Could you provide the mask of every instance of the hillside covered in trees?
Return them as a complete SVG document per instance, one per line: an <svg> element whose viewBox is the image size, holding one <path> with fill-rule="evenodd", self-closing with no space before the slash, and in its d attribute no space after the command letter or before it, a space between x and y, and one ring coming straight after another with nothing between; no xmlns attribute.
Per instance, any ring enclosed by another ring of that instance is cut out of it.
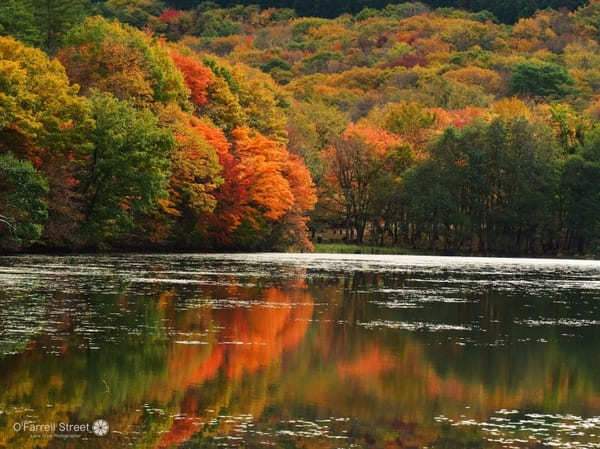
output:
<svg viewBox="0 0 600 449"><path fill-rule="evenodd" d="M248 5L257 5L263 8L283 8L294 9L299 16L306 16L332 18L346 13L355 14L363 10L384 9L389 3L401 3L387 0L251 0L244 1L236 0L215 0L211 2L204 0L165 0L168 6L179 9L193 9L204 3L201 7L205 9L212 3L212 7L232 7L239 4ZM464 9L471 12L486 11L494 15L497 20L507 23L513 23L520 18L533 15L536 11L548 8L558 9L563 8L573 10L585 4L587 0L423 0L424 4L431 8L451 8Z"/></svg>
<svg viewBox="0 0 600 449"><path fill-rule="evenodd" d="M222 250L311 249L311 240L321 239L400 246L449 252L499 254L533 254L598 253L600 239L600 2L469 2L381 3L323 2L282 2L275 8L258 5L222 7L209 2L142 0L110 0L92 3L81 0L5 0L0 6L0 249L153 249Z"/></svg>

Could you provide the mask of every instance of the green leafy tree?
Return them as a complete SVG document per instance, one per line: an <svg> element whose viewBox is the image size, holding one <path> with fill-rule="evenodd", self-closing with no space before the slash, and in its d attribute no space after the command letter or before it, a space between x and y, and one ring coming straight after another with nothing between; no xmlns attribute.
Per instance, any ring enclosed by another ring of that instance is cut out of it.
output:
<svg viewBox="0 0 600 449"><path fill-rule="evenodd" d="M10 35L23 42L30 45L37 46L41 45L43 39L39 29L37 28L33 11L33 3L29 0L3 0L0 4L0 35Z"/></svg>
<svg viewBox="0 0 600 449"><path fill-rule="evenodd" d="M539 128L522 119L505 122L498 119L490 123L480 122L460 130L451 128L431 147L431 160L420 165L407 174L405 184L409 205L409 221L414 224L413 240L426 242L434 247L441 246L447 249L470 247L481 252L533 252L553 243L550 236L558 231L555 199L558 189L558 162L560 153L557 149L551 134L544 128Z"/></svg>
<svg viewBox="0 0 600 449"><path fill-rule="evenodd" d="M102 4L101 8L104 16L118 19L120 22L129 24L138 27L142 27L146 25L150 17L155 16L159 16L165 6L162 1L158 0L108 0Z"/></svg>
<svg viewBox="0 0 600 449"><path fill-rule="evenodd" d="M531 62L525 62L514 67L513 72L513 77L511 83L511 94L518 94L540 96L552 96L561 97L571 92L575 83L574 79L565 68L556 64Z"/></svg>
<svg viewBox="0 0 600 449"><path fill-rule="evenodd" d="M28 161L19 161L11 153L0 155L0 249L18 249L29 245L39 239L42 233L43 225L47 217L47 205L45 199L48 189L47 183Z"/></svg>
<svg viewBox="0 0 600 449"><path fill-rule="evenodd" d="M89 0L31 0L33 5L36 23L39 30L42 36L42 42L43 48L51 54L55 54L61 44L62 39L66 32L75 25L83 21L90 8Z"/></svg>
<svg viewBox="0 0 600 449"><path fill-rule="evenodd" d="M206 37L221 37L228 36L240 33L242 29L240 24L230 20L227 10L219 9L210 9L212 10L203 11L199 13L193 33L199 36Z"/></svg>
<svg viewBox="0 0 600 449"><path fill-rule="evenodd" d="M565 210L566 233L564 245L567 250L575 250L581 253L592 250L597 250L599 245L600 231L600 189L597 184L600 177L600 129L596 128L586 139L585 143L576 154L570 156L564 164L561 181L561 193Z"/></svg>
<svg viewBox="0 0 600 449"><path fill-rule="evenodd" d="M97 125L90 137L94 146L86 176L82 183L84 197L85 233L90 239L90 244L100 244L114 241L135 230L137 218L156 209L158 199L167 197L166 187L169 175L169 154L174 146L174 140L171 133L159 127L157 118L148 111L138 111L129 103L118 100L109 94L95 94L92 98L92 115Z"/></svg>

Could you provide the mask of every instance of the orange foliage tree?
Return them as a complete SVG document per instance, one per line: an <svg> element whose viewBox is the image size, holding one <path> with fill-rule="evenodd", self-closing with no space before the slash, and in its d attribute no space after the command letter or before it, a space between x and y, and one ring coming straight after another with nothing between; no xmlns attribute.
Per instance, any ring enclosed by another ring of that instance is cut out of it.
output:
<svg viewBox="0 0 600 449"><path fill-rule="evenodd" d="M208 88L213 84L213 75L211 70L202 63L192 56L185 55L175 50L171 50L170 55L176 65L183 74L185 84L191 93L190 99L196 108L200 109L209 103L208 94Z"/></svg>

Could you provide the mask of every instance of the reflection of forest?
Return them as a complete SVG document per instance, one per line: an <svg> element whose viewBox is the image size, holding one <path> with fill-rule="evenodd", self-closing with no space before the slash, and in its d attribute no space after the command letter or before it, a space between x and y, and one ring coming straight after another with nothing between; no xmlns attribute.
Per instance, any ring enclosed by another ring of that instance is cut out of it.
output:
<svg viewBox="0 0 600 449"><path fill-rule="evenodd" d="M240 417L248 416L258 428L273 429L280 420L350 417L353 423L347 436L357 443L391 447L442 447L450 441L477 440L477 429L451 430L433 420L437 416L459 417L469 405L468 417L484 420L500 408L550 412L566 411L588 415L600 413L600 393L591 350L574 350L556 340L547 344L500 350L455 345L447 336L382 329L369 329L356 325L380 313L361 293L382 283L381 277L359 275L336 280L294 281L285 286L247 287L203 287L201 304L176 289L159 290L152 296L99 295L87 298L84 305L68 295L48 301L47 307L71 301L72 314L66 314L16 354L0 359L0 408L12 413L0 415L0 448L63 447L64 440L34 440L11 429L15 419L35 415L35 422L87 422L100 416L109 418L114 433L109 438L93 440L94 447L110 447L127 442L137 447L177 447L186 442L200 447L202 442L240 431ZM498 316L498 302L492 297L480 302L483 309L471 313ZM304 440L302 447L334 447L340 444L334 440ZM100 330L90 337L79 329L84 321ZM440 319L453 321L452 314L439 307ZM74 440L69 447L92 447ZM217 302L224 298L235 298L233 302ZM220 306L209 306L214 299Z"/></svg>

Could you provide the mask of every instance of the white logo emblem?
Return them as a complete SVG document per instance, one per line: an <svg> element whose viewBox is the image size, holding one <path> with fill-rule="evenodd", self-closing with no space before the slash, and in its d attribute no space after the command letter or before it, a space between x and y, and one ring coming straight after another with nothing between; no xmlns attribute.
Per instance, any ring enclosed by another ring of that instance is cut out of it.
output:
<svg viewBox="0 0 600 449"><path fill-rule="evenodd" d="M105 436L109 431L109 426L108 422L103 419L99 419L95 421L94 422L92 426L93 433L98 436Z"/></svg>

